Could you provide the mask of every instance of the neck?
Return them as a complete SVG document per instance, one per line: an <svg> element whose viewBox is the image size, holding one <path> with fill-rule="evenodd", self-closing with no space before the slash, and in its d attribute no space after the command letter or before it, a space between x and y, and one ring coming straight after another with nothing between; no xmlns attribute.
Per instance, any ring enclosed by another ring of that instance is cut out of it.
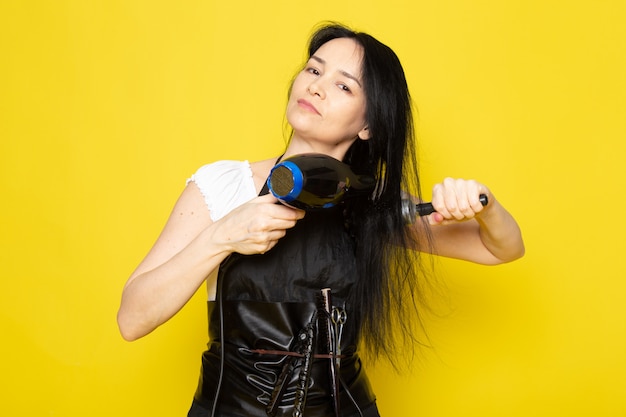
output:
<svg viewBox="0 0 626 417"><path fill-rule="evenodd" d="M299 154L308 153L318 153L330 156L339 160L343 160L346 153L354 141L344 142L337 144L326 144L317 142L313 142L300 139L293 136L285 150L283 158Z"/></svg>

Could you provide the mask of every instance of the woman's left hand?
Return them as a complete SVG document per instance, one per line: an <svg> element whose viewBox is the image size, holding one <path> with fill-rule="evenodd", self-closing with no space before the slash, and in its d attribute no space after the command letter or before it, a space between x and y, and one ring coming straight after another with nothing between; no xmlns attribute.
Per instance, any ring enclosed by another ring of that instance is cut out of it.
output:
<svg viewBox="0 0 626 417"><path fill-rule="evenodd" d="M524 245L520 229L516 221L500 203L486 186L473 180L447 178L433 187L432 204L436 211L428 216L428 220L433 239L432 253L443 256L470 261L487 265L494 265L512 261L524 255ZM484 207L480 201L481 193L487 197L488 203ZM421 230L420 222L414 222L414 228L418 234ZM447 225L439 228L438 225Z"/></svg>
<svg viewBox="0 0 626 417"><path fill-rule="evenodd" d="M490 205L483 206L478 197L482 194L487 196L488 201L491 201L492 197L488 188L484 185L474 180L446 178L440 183L433 186L432 200L432 204L436 212L429 215L429 224L434 225L445 224L468 220L475 217Z"/></svg>

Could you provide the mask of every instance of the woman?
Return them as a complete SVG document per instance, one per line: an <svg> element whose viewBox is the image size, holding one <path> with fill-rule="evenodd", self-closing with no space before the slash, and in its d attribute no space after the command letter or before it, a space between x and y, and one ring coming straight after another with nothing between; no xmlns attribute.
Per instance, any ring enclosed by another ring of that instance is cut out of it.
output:
<svg viewBox="0 0 626 417"><path fill-rule="evenodd" d="M127 341L143 337L178 312L206 280L209 297L209 349L203 354L200 381L189 415L267 416L299 415L312 416L378 416L374 398L356 350L363 338L373 353L394 360L393 337L389 323L405 314L401 294L414 294L422 271L414 253L423 251L489 265L507 262L523 256L524 248L519 227L486 186L473 181L447 179L433 188L433 206L438 211L408 227L403 217L401 204L406 189L419 189L413 145L410 99L402 68L394 52L367 34L357 33L337 24L318 29L309 43L309 59L292 83L286 113L293 134L283 156L257 162L220 161L203 167L189 180L157 242L126 283L118 316L120 331ZM325 154L348 163L355 172L371 175L377 180L372 194L354 198L333 209L307 212L282 205L264 187L270 170L279 159L310 152ZM489 198L486 207L479 202L480 193Z"/></svg>

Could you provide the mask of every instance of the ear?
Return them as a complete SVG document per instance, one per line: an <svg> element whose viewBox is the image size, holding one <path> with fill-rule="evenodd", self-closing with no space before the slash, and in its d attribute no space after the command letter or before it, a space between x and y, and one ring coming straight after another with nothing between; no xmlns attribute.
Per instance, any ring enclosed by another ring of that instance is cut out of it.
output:
<svg viewBox="0 0 626 417"><path fill-rule="evenodd" d="M370 138L370 132L367 126L366 126L360 131L359 131L358 135L357 135L359 139L364 140L369 140Z"/></svg>

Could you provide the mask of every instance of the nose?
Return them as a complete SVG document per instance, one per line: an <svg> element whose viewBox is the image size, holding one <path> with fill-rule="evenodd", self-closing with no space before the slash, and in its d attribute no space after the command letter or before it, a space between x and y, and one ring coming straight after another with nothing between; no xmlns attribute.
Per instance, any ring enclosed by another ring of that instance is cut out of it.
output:
<svg viewBox="0 0 626 417"><path fill-rule="evenodd" d="M308 87L307 88L308 93L315 96L316 95L323 99L325 98L325 91L319 80L310 83Z"/></svg>

